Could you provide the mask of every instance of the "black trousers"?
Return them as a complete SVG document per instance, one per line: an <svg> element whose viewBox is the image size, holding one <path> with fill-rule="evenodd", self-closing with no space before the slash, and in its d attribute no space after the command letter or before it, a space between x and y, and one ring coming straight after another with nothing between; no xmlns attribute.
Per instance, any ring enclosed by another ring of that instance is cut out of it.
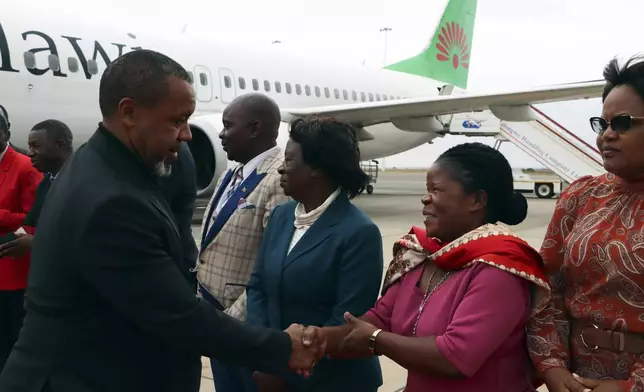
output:
<svg viewBox="0 0 644 392"><path fill-rule="evenodd" d="M12 291L0 291L0 374L10 354L14 345L18 338L20 330L22 327L25 315L24 300L25 290L16 290Z"/></svg>

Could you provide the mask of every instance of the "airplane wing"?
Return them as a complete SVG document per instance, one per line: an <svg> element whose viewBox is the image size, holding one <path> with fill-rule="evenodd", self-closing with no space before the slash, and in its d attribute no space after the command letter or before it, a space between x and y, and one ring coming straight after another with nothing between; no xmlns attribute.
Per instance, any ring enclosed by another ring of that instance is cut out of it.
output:
<svg viewBox="0 0 644 392"><path fill-rule="evenodd" d="M396 119L413 118L488 110L492 110L501 120L516 121L516 119L504 118L496 108L513 107L518 107L542 103L580 99L596 98L600 97L606 82L602 80L541 87L529 90L501 93L462 95L447 95L351 104L292 109L282 110L282 120L287 121L313 114L332 117L362 127L383 123L391 122Z"/></svg>

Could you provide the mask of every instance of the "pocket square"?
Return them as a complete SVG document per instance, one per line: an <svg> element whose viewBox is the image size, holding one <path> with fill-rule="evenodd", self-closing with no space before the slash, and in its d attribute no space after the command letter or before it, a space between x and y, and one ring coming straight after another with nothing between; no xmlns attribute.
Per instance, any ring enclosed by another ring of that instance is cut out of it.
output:
<svg viewBox="0 0 644 392"><path fill-rule="evenodd" d="M248 202L244 199L243 198L238 201L238 209L252 209L256 208L256 206Z"/></svg>

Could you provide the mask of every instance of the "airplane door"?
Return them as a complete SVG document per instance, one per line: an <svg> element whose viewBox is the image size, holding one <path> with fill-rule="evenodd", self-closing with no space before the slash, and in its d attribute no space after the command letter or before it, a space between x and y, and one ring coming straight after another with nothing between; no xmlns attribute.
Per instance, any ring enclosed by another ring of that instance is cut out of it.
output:
<svg viewBox="0 0 644 392"><path fill-rule="evenodd" d="M213 95L213 82L211 74L207 67L199 65L194 67L194 81L196 96L197 100L203 102L211 102Z"/></svg>
<svg viewBox="0 0 644 392"><path fill-rule="evenodd" d="M221 92L220 96L223 103L228 103L232 101L236 96L235 80L234 75L232 71L228 69L221 68L219 71L219 77Z"/></svg>

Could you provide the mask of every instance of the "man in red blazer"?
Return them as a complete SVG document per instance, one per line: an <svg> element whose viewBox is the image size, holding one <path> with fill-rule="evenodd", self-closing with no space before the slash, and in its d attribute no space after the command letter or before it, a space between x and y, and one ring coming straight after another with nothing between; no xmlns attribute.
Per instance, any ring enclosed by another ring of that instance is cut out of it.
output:
<svg viewBox="0 0 644 392"><path fill-rule="evenodd" d="M33 167L29 158L15 151L9 144L10 135L8 118L0 109L0 238L6 238L6 235L14 232L22 226L24 218L31 208L34 201L36 188L42 179L42 174ZM18 336L24 316L24 293L26 288L30 254L19 257L6 257L0 258L0 373L6 361Z"/></svg>

